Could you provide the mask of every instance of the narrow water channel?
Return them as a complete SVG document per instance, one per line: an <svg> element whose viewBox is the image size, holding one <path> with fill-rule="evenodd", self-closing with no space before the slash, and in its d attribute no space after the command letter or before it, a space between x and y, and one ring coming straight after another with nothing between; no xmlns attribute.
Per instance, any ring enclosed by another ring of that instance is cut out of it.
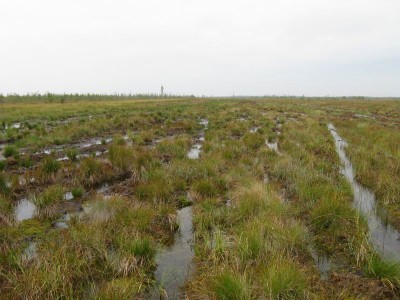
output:
<svg viewBox="0 0 400 300"><path fill-rule="evenodd" d="M194 257L193 244L192 211L192 207L186 207L178 211L178 216L179 230L176 235L173 245L159 253L156 258L157 266L155 273L155 277L157 281L157 289L152 292L151 299L170 299L168 300L184 298L184 296L179 289L185 284L186 280L190 277L194 270L193 257Z"/></svg>
<svg viewBox="0 0 400 300"><path fill-rule="evenodd" d="M328 127L334 139L337 151L342 164L342 172L351 185L354 196L354 206L367 218L371 241L377 252L381 254L385 258L391 260L400 261L400 232L395 229L389 224L387 224L378 216L376 208L377 205L375 196L373 192L359 184L355 179L353 166L349 158L346 156L345 149L348 145L338 134L335 127L330 123Z"/></svg>

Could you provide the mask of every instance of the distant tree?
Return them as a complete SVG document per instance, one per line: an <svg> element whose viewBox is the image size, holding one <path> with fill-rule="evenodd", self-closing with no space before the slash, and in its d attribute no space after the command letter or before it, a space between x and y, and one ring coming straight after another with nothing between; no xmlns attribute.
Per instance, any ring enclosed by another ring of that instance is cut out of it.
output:
<svg viewBox="0 0 400 300"><path fill-rule="evenodd" d="M161 96L165 95L164 94L164 88L162 84L161 89Z"/></svg>
<svg viewBox="0 0 400 300"><path fill-rule="evenodd" d="M54 95L50 93L47 93L46 96L49 103L53 103L54 101Z"/></svg>

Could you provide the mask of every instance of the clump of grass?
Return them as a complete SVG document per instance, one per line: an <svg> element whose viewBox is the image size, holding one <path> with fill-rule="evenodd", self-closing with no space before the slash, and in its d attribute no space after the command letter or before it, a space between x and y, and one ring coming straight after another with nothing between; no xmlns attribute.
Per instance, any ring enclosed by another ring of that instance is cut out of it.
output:
<svg viewBox="0 0 400 300"><path fill-rule="evenodd" d="M45 208L51 205L57 204L63 200L64 192L63 187L60 185L53 185L46 189L42 194L37 197L34 198L34 201L38 208L41 209Z"/></svg>
<svg viewBox="0 0 400 300"><path fill-rule="evenodd" d="M109 156L110 160L114 167L115 167L125 172L129 169L132 164L133 160L133 153L131 149L117 144L114 144L109 147Z"/></svg>
<svg viewBox="0 0 400 300"><path fill-rule="evenodd" d="M400 288L400 265L397 263L386 261L381 258L377 254L373 253L367 261L365 269L366 273L371 277L377 278L381 280L391 288Z"/></svg>
<svg viewBox="0 0 400 300"><path fill-rule="evenodd" d="M270 264L266 271L264 278L264 289L271 299L291 299L306 298L307 284L307 280L306 275L303 270L300 269L298 265L291 260L283 257L279 257L270 262Z"/></svg>
<svg viewBox="0 0 400 300"><path fill-rule="evenodd" d="M73 188L71 192L74 198L81 198L83 195L84 191L83 187L77 187Z"/></svg>
<svg viewBox="0 0 400 300"><path fill-rule="evenodd" d="M113 144L118 145L120 145L121 146L126 144L126 141L122 135L115 135L113 138Z"/></svg>
<svg viewBox="0 0 400 300"><path fill-rule="evenodd" d="M96 299L120 299L122 300L139 299L143 298L139 295L144 291L144 286L141 281L141 278L133 278L127 277L129 278L115 278L103 284L100 289L96 294Z"/></svg>
<svg viewBox="0 0 400 300"><path fill-rule="evenodd" d="M315 206L311 212L311 217L314 225L316 229L320 230L329 230L330 232L339 230L343 230L343 224L348 223L352 220L356 218L356 214L354 210L349 206L344 203L342 198L338 197L330 197L328 198L324 198L317 202Z"/></svg>
<svg viewBox="0 0 400 300"><path fill-rule="evenodd" d="M60 168L61 167L60 162L59 162L52 157L46 157L43 161L42 170L47 174L53 174L57 172Z"/></svg>
<svg viewBox="0 0 400 300"><path fill-rule="evenodd" d="M1 215L2 213L6 213L7 214L11 212L12 208L12 204L10 200L5 196L0 193L0 221L1 223Z"/></svg>
<svg viewBox="0 0 400 300"><path fill-rule="evenodd" d="M158 151L161 156L166 157L169 159L171 158L182 159L186 157L187 150L189 143L188 139L181 138L171 141L165 140L161 142L156 146L156 150Z"/></svg>
<svg viewBox="0 0 400 300"><path fill-rule="evenodd" d="M12 156L17 159L19 155L19 151L18 148L14 145L8 145L4 147L3 153L4 157L6 157L7 158Z"/></svg>
<svg viewBox="0 0 400 300"><path fill-rule="evenodd" d="M5 195L9 193L9 188L7 184L6 178L1 172L0 175L0 194L1 194Z"/></svg>
<svg viewBox="0 0 400 300"><path fill-rule="evenodd" d="M275 201L267 186L259 182L257 182L248 187L243 187L239 189L235 192L234 198L235 204L237 208L235 213L242 218L246 218L252 216L254 217L259 212L267 207L269 203Z"/></svg>
<svg viewBox="0 0 400 300"><path fill-rule="evenodd" d="M179 207L186 207L192 205L192 201L186 196L180 196L179 198L178 196Z"/></svg>
<svg viewBox="0 0 400 300"><path fill-rule="evenodd" d="M257 133L246 133L243 137L243 141L246 146L251 149L257 149L264 145L265 142L263 137L261 134Z"/></svg>
<svg viewBox="0 0 400 300"><path fill-rule="evenodd" d="M215 277L212 289L217 299L232 300L245 300L251 298L251 292L250 285L246 278L242 275L231 272L233 271L224 270L219 274Z"/></svg>
<svg viewBox="0 0 400 300"><path fill-rule="evenodd" d="M156 249L152 243L148 238L144 238L142 239L136 239L128 241L127 241L123 244L123 248L124 252L126 252L130 254L133 254L139 261L143 261L145 260L151 262L154 258L156 253Z"/></svg>
<svg viewBox="0 0 400 300"><path fill-rule="evenodd" d="M216 178L209 177L198 180L193 185L193 187L194 191L203 197L213 197L219 195L225 191L226 189L226 182L221 178Z"/></svg>
<svg viewBox="0 0 400 300"><path fill-rule="evenodd" d="M101 171L101 163L92 157L90 157L82 161L80 170L83 176L87 178L89 178L93 176Z"/></svg>
<svg viewBox="0 0 400 300"><path fill-rule="evenodd" d="M148 144L152 142L154 138L154 133L151 131L141 131L140 134L141 139L145 142L144 143Z"/></svg>
<svg viewBox="0 0 400 300"><path fill-rule="evenodd" d="M0 160L0 171L4 170L6 168L7 164L7 162L3 160Z"/></svg>
<svg viewBox="0 0 400 300"><path fill-rule="evenodd" d="M142 183L138 185L135 191L139 199L145 200L160 201L164 202L170 199L173 200L169 197L173 194L173 190L170 182L164 179L160 178L156 178Z"/></svg>
<svg viewBox="0 0 400 300"><path fill-rule="evenodd" d="M20 166L25 168L29 168L33 167L34 163L32 159L28 156L30 155L26 155L19 158L19 164Z"/></svg>
<svg viewBox="0 0 400 300"><path fill-rule="evenodd" d="M133 143L133 144L138 145L140 146L145 144L144 140L143 139L140 135L131 135L130 137Z"/></svg>
<svg viewBox="0 0 400 300"><path fill-rule="evenodd" d="M74 148L70 148L65 151L67 157L72 161L77 161L78 151L78 150Z"/></svg>

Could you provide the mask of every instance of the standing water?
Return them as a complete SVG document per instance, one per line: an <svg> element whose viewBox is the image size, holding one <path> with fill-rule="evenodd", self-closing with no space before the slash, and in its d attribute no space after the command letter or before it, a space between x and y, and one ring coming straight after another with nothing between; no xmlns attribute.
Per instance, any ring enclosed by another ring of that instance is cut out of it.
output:
<svg viewBox="0 0 400 300"><path fill-rule="evenodd" d="M193 271L194 266L192 262L194 255L192 247L193 236L192 221L192 207L186 207L178 211L179 232L177 234L173 245L159 254L156 258L156 261L158 266L155 275L157 282L163 292L157 291L152 294L152 299L178 299L184 296L180 293L180 289L184 284L188 277L189 278Z"/></svg>
<svg viewBox="0 0 400 300"><path fill-rule="evenodd" d="M25 198L19 201L16 206L14 210L15 220L18 222L20 222L27 219L31 219L34 215L36 210L36 207L34 203L33 203L29 200Z"/></svg>
<svg viewBox="0 0 400 300"><path fill-rule="evenodd" d="M390 225L383 222L376 212L376 199L374 193L362 186L355 180L353 168L352 164L348 157L346 156L345 149L348 145L338 134L335 128L331 123L328 127L335 141L336 149L339 155L339 157L343 165L342 168L342 172L350 183L352 187L354 195L354 206L365 215L367 219L371 240L376 250L385 258L400 261L400 232L395 229Z"/></svg>
<svg viewBox="0 0 400 300"><path fill-rule="evenodd" d="M205 134L203 130L200 134L199 139L199 141L202 143L196 143L192 148L187 154L187 157L190 159L199 159L202 146L202 144L205 140ZM203 125L205 131L206 130L208 129L208 125L209 123L207 119L201 119L199 123L201 125Z"/></svg>

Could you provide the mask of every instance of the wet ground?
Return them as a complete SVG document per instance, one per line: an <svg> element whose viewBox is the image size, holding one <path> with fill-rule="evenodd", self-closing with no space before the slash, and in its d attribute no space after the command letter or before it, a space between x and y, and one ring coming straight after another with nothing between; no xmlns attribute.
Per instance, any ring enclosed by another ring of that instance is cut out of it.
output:
<svg viewBox="0 0 400 300"><path fill-rule="evenodd" d="M350 160L347 156L345 150L348 145L346 141L338 134L336 128L330 123L328 127L335 141L336 149L342 164L342 172L351 185L354 196L354 205L366 218L368 223L370 238L376 250L386 258L400 262L400 232L382 220L377 211L377 203L376 198L373 192L359 184L355 179L353 166Z"/></svg>
<svg viewBox="0 0 400 300"><path fill-rule="evenodd" d="M178 211L178 218L179 230L175 237L173 245L159 253L156 258L157 268L155 272L155 277L157 281L155 290L151 298L155 300L160 298L165 299L177 299L184 298L184 294L181 289L186 281L194 271L193 256L194 258L193 243L192 211L192 207L186 207Z"/></svg>

